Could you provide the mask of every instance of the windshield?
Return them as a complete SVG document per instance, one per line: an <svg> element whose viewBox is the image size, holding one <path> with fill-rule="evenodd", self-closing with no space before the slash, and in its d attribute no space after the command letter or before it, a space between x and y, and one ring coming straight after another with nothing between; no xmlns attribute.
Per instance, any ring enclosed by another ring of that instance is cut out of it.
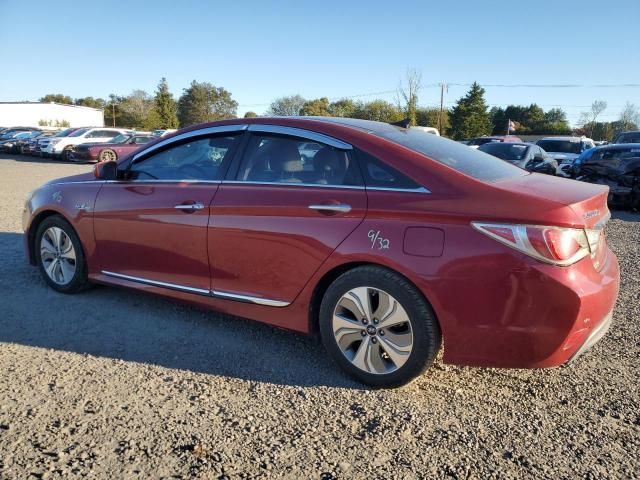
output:
<svg viewBox="0 0 640 480"><path fill-rule="evenodd" d="M54 137L63 137L67 136L75 130L77 129L73 128L69 128L55 134Z"/></svg>
<svg viewBox="0 0 640 480"><path fill-rule="evenodd" d="M90 129L88 128L82 128L68 135L70 137L78 137L82 135L88 131Z"/></svg>
<svg viewBox="0 0 640 480"><path fill-rule="evenodd" d="M614 143L640 143L640 132L626 132L628 133L623 133L619 135L618 136L615 140Z"/></svg>
<svg viewBox="0 0 640 480"><path fill-rule="evenodd" d="M131 136L131 135L124 134L120 134L118 135L109 141L109 143L118 144L126 142Z"/></svg>
<svg viewBox="0 0 640 480"><path fill-rule="evenodd" d="M564 153L579 154L582 152L581 143L564 140L541 140L537 142L537 145L547 152Z"/></svg>
<svg viewBox="0 0 640 480"><path fill-rule="evenodd" d="M501 143L502 142L498 139L492 138L478 138L470 140L467 144L467 145L474 146L484 145L485 144L495 142Z"/></svg>
<svg viewBox="0 0 640 480"><path fill-rule="evenodd" d="M516 160L522 160L526 155L528 147L527 145L510 143L494 142L480 146L478 150L485 152L502 159L511 161Z"/></svg>

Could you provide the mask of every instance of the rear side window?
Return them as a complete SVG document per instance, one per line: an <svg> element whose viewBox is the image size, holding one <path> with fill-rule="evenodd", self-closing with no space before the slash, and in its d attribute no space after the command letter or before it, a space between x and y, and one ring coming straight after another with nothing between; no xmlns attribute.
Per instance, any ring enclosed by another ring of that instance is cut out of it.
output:
<svg viewBox="0 0 640 480"><path fill-rule="evenodd" d="M356 164L351 156L346 152L318 142L310 142L302 138L267 134L252 134L248 144L236 180L249 182L270 183L305 184L339 186L354 186L361 185L361 178Z"/></svg>
<svg viewBox="0 0 640 480"><path fill-rule="evenodd" d="M365 185L369 188L409 189L416 189L421 187L418 184L393 168L383 163L383 162L369 154L358 150L358 157L360 161L365 179Z"/></svg>
<svg viewBox="0 0 640 480"><path fill-rule="evenodd" d="M386 139L422 154L457 171L482 181L490 182L527 175L529 173L519 168L493 156L469 147L460 143L413 129L406 129L399 127L379 129L376 134Z"/></svg>

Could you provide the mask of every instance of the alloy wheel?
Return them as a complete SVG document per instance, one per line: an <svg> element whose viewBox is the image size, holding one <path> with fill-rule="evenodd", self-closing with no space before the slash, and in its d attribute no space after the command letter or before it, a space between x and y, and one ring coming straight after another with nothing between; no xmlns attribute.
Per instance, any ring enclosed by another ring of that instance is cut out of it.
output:
<svg viewBox="0 0 640 480"><path fill-rule="evenodd" d="M52 226L43 233L40 243L40 253L42 264L46 273L51 280L59 285L65 285L71 282L76 272L76 253L70 238L60 227Z"/></svg>
<svg viewBox="0 0 640 480"><path fill-rule="evenodd" d="M405 309L393 296L382 290L371 287L357 287L346 292L338 301L334 310L332 323L334 338L339 348L346 358L356 367L370 374L386 374L394 372L403 366L410 357L413 347L413 333L410 319Z"/></svg>

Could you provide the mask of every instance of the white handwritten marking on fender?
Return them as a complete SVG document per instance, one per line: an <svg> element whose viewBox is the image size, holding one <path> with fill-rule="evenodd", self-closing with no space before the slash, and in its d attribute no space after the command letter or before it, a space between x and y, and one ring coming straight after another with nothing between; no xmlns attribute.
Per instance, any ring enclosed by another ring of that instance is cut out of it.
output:
<svg viewBox="0 0 640 480"><path fill-rule="evenodd" d="M377 250L388 250L390 246L390 242L389 239L380 236L381 231L371 230L368 233L368 237L371 242L371 249L373 249L377 246Z"/></svg>

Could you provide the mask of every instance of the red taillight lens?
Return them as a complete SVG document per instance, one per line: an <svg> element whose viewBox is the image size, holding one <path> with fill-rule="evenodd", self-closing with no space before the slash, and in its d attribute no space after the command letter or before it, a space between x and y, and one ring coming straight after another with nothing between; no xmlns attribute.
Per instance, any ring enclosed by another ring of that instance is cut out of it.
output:
<svg viewBox="0 0 640 480"><path fill-rule="evenodd" d="M600 231L546 226L519 225L507 224L491 224L472 222L474 228L500 242L539 260L561 266L571 265L591 253L594 254L598 243L596 239L600 236Z"/></svg>

